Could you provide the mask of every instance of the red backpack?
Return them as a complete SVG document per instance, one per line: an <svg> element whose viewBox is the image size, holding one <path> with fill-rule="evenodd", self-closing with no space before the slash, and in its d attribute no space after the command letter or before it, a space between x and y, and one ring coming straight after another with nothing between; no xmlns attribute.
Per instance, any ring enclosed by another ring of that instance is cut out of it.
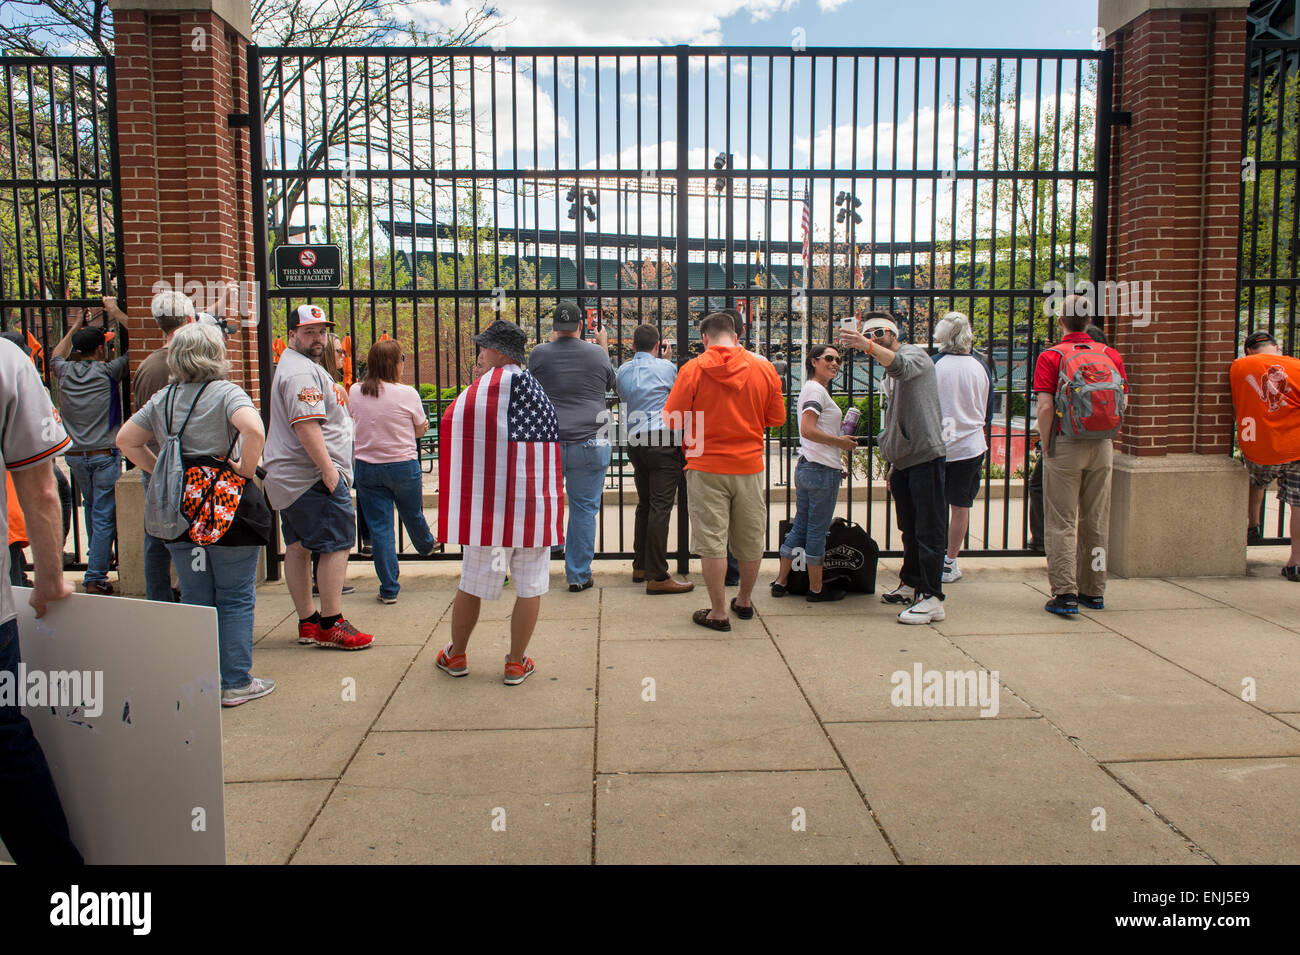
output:
<svg viewBox="0 0 1300 955"><path fill-rule="evenodd" d="M1096 342L1073 342L1056 345L1051 350L1061 355L1055 399L1055 412L1061 435L1072 438L1103 439L1114 437L1120 428L1126 405L1123 377L1115 363L1106 353L1105 347Z"/></svg>

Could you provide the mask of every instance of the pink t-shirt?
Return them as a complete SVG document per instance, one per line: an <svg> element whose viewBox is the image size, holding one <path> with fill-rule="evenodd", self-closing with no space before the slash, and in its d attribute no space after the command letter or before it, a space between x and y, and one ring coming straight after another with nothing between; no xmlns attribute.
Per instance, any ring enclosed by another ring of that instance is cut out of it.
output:
<svg viewBox="0 0 1300 955"><path fill-rule="evenodd" d="M418 393L412 386L384 381L376 398L362 393L360 383L353 384L349 392L349 408L355 423L354 457L371 464L395 463L418 459L415 425L428 421Z"/></svg>

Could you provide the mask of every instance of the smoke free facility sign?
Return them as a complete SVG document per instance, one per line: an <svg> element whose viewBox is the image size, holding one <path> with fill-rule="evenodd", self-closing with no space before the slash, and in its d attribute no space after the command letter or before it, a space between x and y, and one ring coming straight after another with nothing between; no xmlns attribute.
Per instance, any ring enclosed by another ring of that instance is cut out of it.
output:
<svg viewBox="0 0 1300 955"><path fill-rule="evenodd" d="M311 245L280 245L274 251L274 267L276 282L279 289L338 289L341 285L341 248L335 244L315 244Z"/></svg>

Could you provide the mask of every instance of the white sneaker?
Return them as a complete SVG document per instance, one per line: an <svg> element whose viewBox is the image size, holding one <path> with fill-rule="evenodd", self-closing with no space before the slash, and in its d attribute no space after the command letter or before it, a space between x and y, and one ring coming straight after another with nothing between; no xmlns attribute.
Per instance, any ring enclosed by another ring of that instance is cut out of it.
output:
<svg viewBox="0 0 1300 955"><path fill-rule="evenodd" d="M951 583L961 579L963 575L957 564L956 560L949 560L945 558L941 579L943 583Z"/></svg>
<svg viewBox="0 0 1300 955"><path fill-rule="evenodd" d="M914 589L901 583L892 591L882 594L881 598L882 602L894 604L911 604L915 602L916 596Z"/></svg>
<svg viewBox="0 0 1300 955"><path fill-rule="evenodd" d="M242 688L228 689L222 690L221 706L233 707L269 694L275 689L275 682L270 679L253 678L249 684Z"/></svg>
<svg viewBox="0 0 1300 955"><path fill-rule="evenodd" d="M899 623L916 625L942 621L946 618L942 602L938 597L919 595L920 599L898 615Z"/></svg>

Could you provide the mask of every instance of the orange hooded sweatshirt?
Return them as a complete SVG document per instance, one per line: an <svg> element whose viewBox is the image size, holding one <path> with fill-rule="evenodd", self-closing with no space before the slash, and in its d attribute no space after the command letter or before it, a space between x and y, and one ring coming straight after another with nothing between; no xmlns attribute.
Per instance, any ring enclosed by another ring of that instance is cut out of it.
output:
<svg viewBox="0 0 1300 955"><path fill-rule="evenodd" d="M686 460L685 468L719 474L754 474L764 470L764 428L782 425L786 418L780 379L770 362L741 348L715 345L682 367L664 406L665 426L683 431Z"/></svg>

